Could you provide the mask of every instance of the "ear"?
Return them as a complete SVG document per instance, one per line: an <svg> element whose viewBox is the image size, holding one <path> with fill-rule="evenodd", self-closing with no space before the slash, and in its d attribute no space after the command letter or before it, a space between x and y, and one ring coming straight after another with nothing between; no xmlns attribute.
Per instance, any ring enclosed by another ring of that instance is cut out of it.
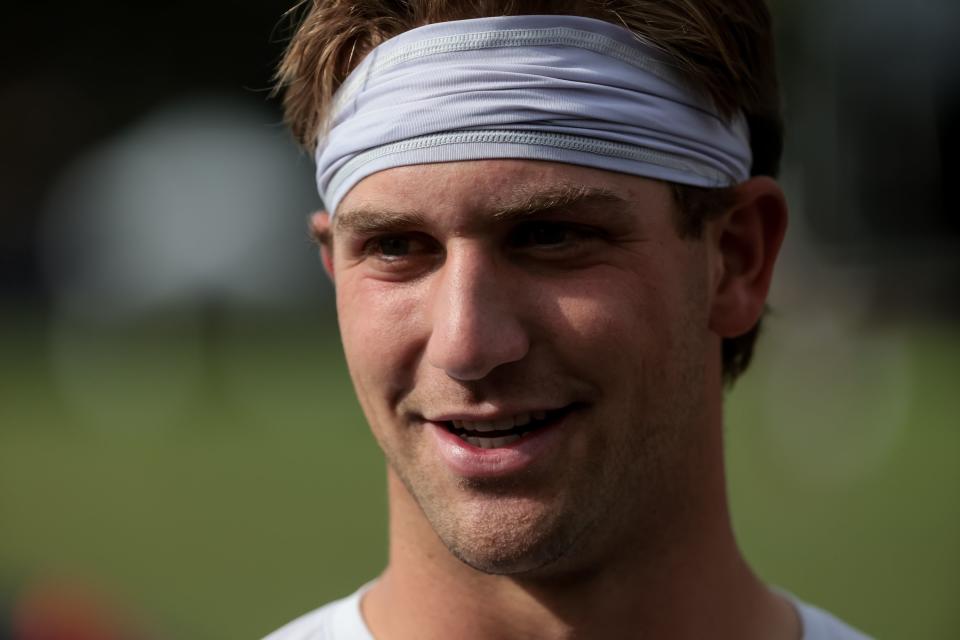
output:
<svg viewBox="0 0 960 640"><path fill-rule="evenodd" d="M762 316L776 259L787 227L787 205L782 191L776 180L760 175L751 179L735 188L736 192L735 204L722 216L708 222L706 231L712 257L712 299L709 324L711 330L721 337L732 338L748 332Z"/></svg>
<svg viewBox="0 0 960 640"><path fill-rule="evenodd" d="M325 211L317 211L312 214L309 221L309 225L311 237L315 240L320 249L321 259L324 268L331 279L334 280L333 250L332 237L332 223L329 214Z"/></svg>

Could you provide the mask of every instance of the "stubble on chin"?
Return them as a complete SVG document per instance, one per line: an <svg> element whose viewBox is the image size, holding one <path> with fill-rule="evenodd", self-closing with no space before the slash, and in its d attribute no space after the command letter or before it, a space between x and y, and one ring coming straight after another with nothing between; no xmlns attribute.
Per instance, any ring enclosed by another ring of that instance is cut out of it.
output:
<svg viewBox="0 0 960 640"><path fill-rule="evenodd" d="M553 563L567 552L576 536L569 522L563 522L561 515L566 510L537 498L521 478L507 479L461 479L447 487L439 486L427 477L416 477L418 471L414 468L411 475L403 465L395 465L388 454L388 462L440 541L455 558L477 571L498 575L517 575L536 571Z"/></svg>
<svg viewBox="0 0 960 640"><path fill-rule="evenodd" d="M443 545L460 561L480 572L535 580L542 577L572 576L615 559L620 553L635 554L668 544L673 535L670 525L685 508L687 484L678 472L694 444L692 427L698 404L689 392L702 386L701 373L690 353L691 344L673 353L675 359L685 365L674 368L664 388L662 371L647 370L636 376L660 391L655 400L638 393L633 405L621 415L646 417L645 423L629 430L626 439L590 438L589 447L579 451L580 464L565 466L548 476L521 474L513 478L474 479L451 479L425 461L393 455L388 446L383 447L389 464ZM594 430L611 419L596 417Z"/></svg>

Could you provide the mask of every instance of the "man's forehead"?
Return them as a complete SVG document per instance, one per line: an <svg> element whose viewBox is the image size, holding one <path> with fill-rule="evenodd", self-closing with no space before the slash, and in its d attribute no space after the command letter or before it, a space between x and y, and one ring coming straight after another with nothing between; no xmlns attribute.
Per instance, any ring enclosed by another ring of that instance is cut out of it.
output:
<svg viewBox="0 0 960 640"><path fill-rule="evenodd" d="M662 184L653 180L584 167L551 162L516 160L480 160L472 161L396 167L365 178L342 201L334 218L337 229L361 230L369 226L378 227L388 221L418 226L443 213L474 215L491 222L506 221L562 209L575 209L600 215L625 214L659 203L665 190Z"/></svg>

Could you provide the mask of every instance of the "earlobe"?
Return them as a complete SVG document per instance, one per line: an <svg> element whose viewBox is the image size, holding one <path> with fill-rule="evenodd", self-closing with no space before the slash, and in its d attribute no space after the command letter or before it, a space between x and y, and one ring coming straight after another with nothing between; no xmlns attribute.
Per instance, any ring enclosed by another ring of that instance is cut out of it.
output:
<svg viewBox="0 0 960 640"><path fill-rule="evenodd" d="M781 187L771 177L755 177L736 187L737 194L735 204L720 217L708 223L708 238L715 256L712 301L710 313L710 329L721 337L730 338L744 334L756 324L763 312L775 264L787 225L787 206Z"/></svg>
<svg viewBox="0 0 960 640"><path fill-rule="evenodd" d="M329 214L325 211L317 211L310 216L309 227L311 236L320 248L321 260L324 268L331 280L335 280L334 273L332 235L332 224Z"/></svg>

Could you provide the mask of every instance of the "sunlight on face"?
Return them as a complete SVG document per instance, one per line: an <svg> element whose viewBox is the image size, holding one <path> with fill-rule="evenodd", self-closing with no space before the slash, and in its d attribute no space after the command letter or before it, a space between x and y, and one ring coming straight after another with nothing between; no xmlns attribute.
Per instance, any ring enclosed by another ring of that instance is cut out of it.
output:
<svg viewBox="0 0 960 640"><path fill-rule="evenodd" d="M674 223L674 207L668 187L651 180L563 164L516 160L489 160L392 168L369 177L354 188L340 206L334 222L334 267L339 315L346 356L360 402L387 459L445 545L462 560L479 569L500 574L549 569L560 558L573 567L587 555L613 548L639 527L662 528L687 501L703 437L696 430L705 409L703 370L714 355L707 332L706 258L702 243L679 238ZM506 438L486 449L485 429L495 429Z"/></svg>

